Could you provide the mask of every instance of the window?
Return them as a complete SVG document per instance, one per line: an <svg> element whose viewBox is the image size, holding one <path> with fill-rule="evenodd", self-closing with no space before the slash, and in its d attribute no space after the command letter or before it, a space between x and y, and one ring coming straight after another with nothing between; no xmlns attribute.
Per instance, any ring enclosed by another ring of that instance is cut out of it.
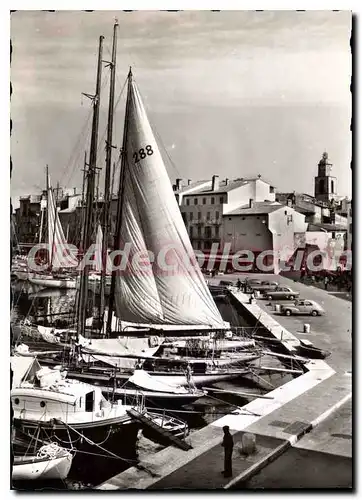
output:
<svg viewBox="0 0 362 500"><path fill-rule="evenodd" d="M207 220L210 220L210 212L207 212Z"/></svg>
<svg viewBox="0 0 362 500"><path fill-rule="evenodd" d="M212 227L209 226L205 227L205 238L209 238L213 237L211 235L211 228Z"/></svg>
<svg viewBox="0 0 362 500"><path fill-rule="evenodd" d="M202 230L201 226L198 226L198 235L200 238L202 234Z"/></svg>
<svg viewBox="0 0 362 500"><path fill-rule="evenodd" d="M324 191L324 180L322 179L320 180L319 181L319 193L323 193Z"/></svg>
<svg viewBox="0 0 362 500"><path fill-rule="evenodd" d="M203 203L205 206L206 202L206 198L203 198Z"/></svg>
<svg viewBox="0 0 362 500"><path fill-rule="evenodd" d="M189 206L190 204L190 199L187 198L186 201L186 205Z"/></svg>
<svg viewBox="0 0 362 500"><path fill-rule="evenodd" d="M219 202L221 203L219 204L223 204L224 203L224 199L223 196L220 196Z"/></svg>
<svg viewBox="0 0 362 500"><path fill-rule="evenodd" d="M194 205L197 205L198 204L198 200L196 197L194 200Z"/></svg>
<svg viewBox="0 0 362 500"><path fill-rule="evenodd" d="M218 239L219 235L219 226L215 226L215 237L217 237Z"/></svg>
<svg viewBox="0 0 362 500"><path fill-rule="evenodd" d="M193 214L191 211L189 215L189 220L192 221L193 219Z"/></svg>
<svg viewBox="0 0 362 500"><path fill-rule="evenodd" d="M43 409L44 408L46 404L43 400L42 402L41 400L40 405Z"/></svg>
<svg viewBox="0 0 362 500"><path fill-rule="evenodd" d="M215 199L213 196L211 199L211 204L214 204L215 203Z"/></svg>
<svg viewBox="0 0 362 500"><path fill-rule="evenodd" d="M198 220L201 220L201 212L198 212Z"/></svg>
<svg viewBox="0 0 362 500"><path fill-rule="evenodd" d="M94 391L90 391L92 392L87 393L85 399L85 411L88 412L93 412L94 406Z"/></svg>
<svg viewBox="0 0 362 500"><path fill-rule="evenodd" d="M274 187L273 186L269 186L269 193L274 193Z"/></svg>
<svg viewBox="0 0 362 500"><path fill-rule="evenodd" d="M334 182L335 181L331 180L331 193L334 193Z"/></svg>
<svg viewBox="0 0 362 500"><path fill-rule="evenodd" d="M20 401L19 402L19 398L15 398L14 400L14 404L17 405L18 405Z"/></svg>
<svg viewBox="0 0 362 500"><path fill-rule="evenodd" d="M211 242L209 241L205 241L204 244L204 249L207 250L211 249Z"/></svg>
<svg viewBox="0 0 362 500"><path fill-rule="evenodd" d="M219 218L219 211L216 211L215 217L217 221Z"/></svg>
<svg viewBox="0 0 362 500"><path fill-rule="evenodd" d="M198 241L197 246L200 251L202 248L202 242L200 241Z"/></svg>
<svg viewBox="0 0 362 500"><path fill-rule="evenodd" d="M352 223L350 223L349 226L349 232L352 233Z"/></svg>
<svg viewBox="0 0 362 500"><path fill-rule="evenodd" d="M190 239L191 238L193 237L193 231L194 227L192 225L189 230Z"/></svg>

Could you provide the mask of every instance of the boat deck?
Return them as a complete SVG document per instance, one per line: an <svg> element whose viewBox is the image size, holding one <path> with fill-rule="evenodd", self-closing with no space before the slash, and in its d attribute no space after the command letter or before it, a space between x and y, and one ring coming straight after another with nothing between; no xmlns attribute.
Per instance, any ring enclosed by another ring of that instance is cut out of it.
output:
<svg viewBox="0 0 362 500"><path fill-rule="evenodd" d="M352 340L349 331L352 313L345 314L346 301L337 298L320 289L314 289L309 297L310 287L298 283L290 286L303 291L303 296L322 302L327 314L325 318L279 317L262 301L249 305L249 297L240 292L233 291L233 299L241 310L250 314L275 338L281 340L285 351L294 355L300 339L306 338L303 328L303 322L312 323L313 338L308 337L316 346L324 348L327 344L332 354L327 360L313 360L303 366L307 372L269 393L270 400L256 399L237 411L223 417L187 438L194 448L186 452L170 446L150 457L149 463L142 462L152 473L131 468L96 487L101 490L186 488L201 489L224 489L246 487L252 477L273 461L277 462L289 453L305 453L334 454L338 459L342 456L347 468L343 485L352 477L352 456L351 407L352 388L351 365L352 361L351 348ZM232 479L225 479L221 473L223 467L222 428L228 424L234 437L233 474ZM242 432L250 432L256 435L257 451L248 457L242 456L239 451ZM320 482L314 477L314 487L325 487L326 479L321 476ZM283 277L279 279L285 282L291 283ZM314 297L316 291L319 299Z"/></svg>

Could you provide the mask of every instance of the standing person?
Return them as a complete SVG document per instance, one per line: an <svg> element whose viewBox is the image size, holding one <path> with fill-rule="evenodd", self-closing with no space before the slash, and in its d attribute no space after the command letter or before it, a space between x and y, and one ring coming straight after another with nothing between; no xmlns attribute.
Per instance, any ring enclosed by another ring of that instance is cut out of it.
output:
<svg viewBox="0 0 362 500"><path fill-rule="evenodd" d="M233 439L231 435L229 430L229 426L224 426L223 429L224 435L222 443L222 445L224 448L224 472L223 470L224 477L231 477L232 475L232 460L233 444Z"/></svg>
<svg viewBox="0 0 362 500"><path fill-rule="evenodd" d="M237 284L236 284L239 291L241 290L241 286L242 284L239 278L237 281Z"/></svg>
<svg viewBox="0 0 362 500"><path fill-rule="evenodd" d="M329 279L328 276L325 276L324 281L325 290L329 289L328 288Z"/></svg>
<svg viewBox="0 0 362 500"><path fill-rule="evenodd" d="M188 385L190 389L195 390L196 388L193 382L192 377L192 369L189 362L187 364L185 372L186 377Z"/></svg>

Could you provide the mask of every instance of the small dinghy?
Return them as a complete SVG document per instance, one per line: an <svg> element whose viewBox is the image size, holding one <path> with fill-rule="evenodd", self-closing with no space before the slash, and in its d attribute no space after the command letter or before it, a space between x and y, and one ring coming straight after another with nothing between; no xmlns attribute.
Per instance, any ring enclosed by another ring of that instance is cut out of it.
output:
<svg viewBox="0 0 362 500"><path fill-rule="evenodd" d="M300 344L298 348L299 354L302 356L314 359L324 359L331 355L330 351L323 350L319 348L314 346L310 341L306 340L300 340Z"/></svg>
<svg viewBox="0 0 362 500"><path fill-rule="evenodd" d="M43 480L63 480L67 478L72 464L73 456L71 452L55 443L51 443L42 446L36 454L15 455L13 460L12 477L12 481Z"/></svg>

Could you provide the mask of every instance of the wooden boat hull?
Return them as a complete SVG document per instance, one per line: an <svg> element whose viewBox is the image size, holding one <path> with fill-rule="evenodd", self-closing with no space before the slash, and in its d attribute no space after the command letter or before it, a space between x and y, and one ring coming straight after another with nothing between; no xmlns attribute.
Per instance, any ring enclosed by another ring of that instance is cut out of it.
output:
<svg viewBox="0 0 362 500"><path fill-rule="evenodd" d="M251 370L247 366L243 369L233 370L232 371L214 372L192 375L193 381L196 387L204 385L206 383L211 383L238 378L243 376ZM68 378L85 381L106 388L111 391L114 389L109 385L108 387L109 375L102 375L102 373L89 372L79 372L68 370ZM148 373L157 378L158 381L177 386L188 386L186 377L183 373L167 372L160 372L157 371ZM129 379L130 373L125 373L123 374L117 374L117 381L122 382Z"/></svg>
<svg viewBox="0 0 362 500"><path fill-rule="evenodd" d="M14 426L19 429L30 438L53 441L65 448L70 449L75 448L94 452L96 447L92 443L102 443L110 451L114 450L117 454L126 444L134 448L137 438L139 425L128 416L118 418L108 419L95 422L90 422L65 426L64 424L51 421L44 422L37 420L13 419Z"/></svg>
<svg viewBox="0 0 362 500"><path fill-rule="evenodd" d="M33 277L29 277L29 282L35 285L42 287L50 288L71 289L75 289L76 287L76 281L72 279L54 279L50 278L50 279L45 278Z"/></svg>
<svg viewBox="0 0 362 500"><path fill-rule="evenodd" d="M63 454L63 456L52 458L41 458L33 457L23 461L21 463L17 463L15 458L12 471L12 480L15 481L42 480L62 480L66 479L69 473L72 463L73 456L69 452Z"/></svg>
<svg viewBox="0 0 362 500"><path fill-rule="evenodd" d="M125 404L129 404L142 394L145 399L146 406L165 408L174 408L182 406L186 404L191 404L203 396L199 392L195 393L181 394L160 392L150 391L141 389L130 389L118 388L114 389L110 386L103 385L99 386L106 397L114 396L117 400L121 400Z"/></svg>

